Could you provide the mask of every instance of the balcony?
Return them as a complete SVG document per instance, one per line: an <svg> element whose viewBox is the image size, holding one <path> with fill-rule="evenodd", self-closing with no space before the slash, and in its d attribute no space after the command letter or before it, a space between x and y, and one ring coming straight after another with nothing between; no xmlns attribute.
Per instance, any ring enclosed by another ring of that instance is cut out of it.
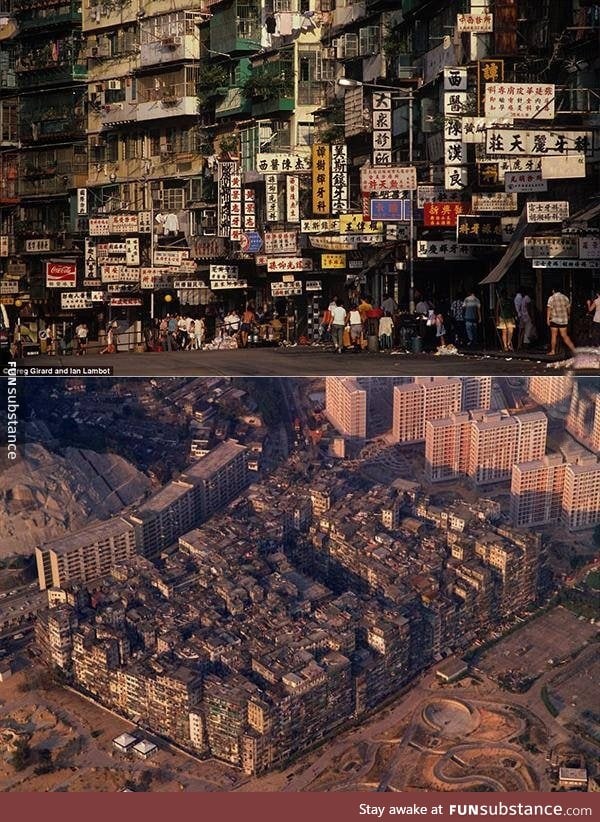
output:
<svg viewBox="0 0 600 822"><path fill-rule="evenodd" d="M255 51L260 50L262 33L260 8L258 3L241 0L235 0L229 7L215 11L210 21L210 50L227 53Z"/></svg>
<svg viewBox="0 0 600 822"><path fill-rule="evenodd" d="M64 83L83 82L87 79L87 66L82 64L75 64L68 62L61 64L51 61L34 64L22 60L17 63L16 69L17 75L17 86L23 90L56 85Z"/></svg>
<svg viewBox="0 0 600 822"><path fill-rule="evenodd" d="M20 139L23 144L28 145L40 142L53 142L71 138L75 139L80 138L85 134L86 126L85 118L81 115L74 115L73 113L55 114L48 112L40 111L30 119L22 118L20 125Z"/></svg>
<svg viewBox="0 0 600 822"><path fill-rule="evenodd" d="M81 0L45 0L45 2L36 2L36 0L23 0L15 5L19 20L19 27L22 32L32 32L36 30L62 27L66 25L80 25L82 20L81 7Z"/></svg>
<svg viewBox="0 0 600 822"><path fill-rule="evenodd" d="M17 188L19 197L41 197L63 195L70 189L85 186L87 174L87 154L85 146L80 145L76 147L60 147L53 149L36 150L24 152L21 156L21 165Z"/></svg>
<svg viewBox="0 0 600 822"><path fill-rule="evenodd" d="M187 83L168 85L159 89L138 89L137 120L138 122L183 116L198 116L198 99L195 88L195 83Z"/></svg>
<svg viewBox="0 0 600 822"><path fill-rule="evenodd" d="M169 36L155 42L141 45L140 62L140 67L168 64L184 60L198 60L200 56L200 46L199 37L192 35L184 35L182 36Z"/></svg>
<svg viewBox="0 0 600 822"><path fill-rule="evenodd" d="M242 89L237 87L229 88L225 96L215 107L215 114L216 118L221 118L243 113L251 113L251 103L244 97Z"/></svg>
<svg viewBox="0 0 600 822"><path fill-rule="evenodd" d="M137 103L124 101L104 105L101 110L101 120L102 128L107 128L137 121L138 117L138 108Z"/></svg>
<svg viewBox="0 0 600 822"><path fill-rule="evenodd" d="M274 97L269 99L260 101L252 102L251 112L253 117L267 115L271 115L280 112L293 112L295 107L294 99L291 97Z"/></svg>

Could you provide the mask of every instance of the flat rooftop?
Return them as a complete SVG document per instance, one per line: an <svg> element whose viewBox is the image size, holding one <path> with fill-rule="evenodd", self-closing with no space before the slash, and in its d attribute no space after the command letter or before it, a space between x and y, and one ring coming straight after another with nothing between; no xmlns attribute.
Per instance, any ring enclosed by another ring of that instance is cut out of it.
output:
<svg viewBox="0 0 600 822"><path fill-rule="evenodd" d="M148 515L161 512L171 504L183 496L190 491L189 484L177 480L170 482L157 492L149 499L145 502L133 513L133 517L139 516L143 520L145 515Z"/></svg>
<svg viewBox="0 0 600 822"><path fill-rule="evenodd" d="M183 481L193 482L212 478L222 467L238 456L246 452L246 447L241 445L236 440L227 440L219 445L188 468L182 476Z"/></svg>
<svg viewBox="0 0 600 822"><path fill-rule="evenodd" d="M79 531L61 537L46 541L39 546L43 550L51 550L58 554L71 552L114 537L118 537L128 532L133 532L133 526L122 517L114 517L94 524Z"/></svg>

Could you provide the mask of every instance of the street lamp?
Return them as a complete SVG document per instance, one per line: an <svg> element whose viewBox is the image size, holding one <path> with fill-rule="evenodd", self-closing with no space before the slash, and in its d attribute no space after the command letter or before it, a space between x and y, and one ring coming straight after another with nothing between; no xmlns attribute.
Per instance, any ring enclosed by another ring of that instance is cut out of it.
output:
<svg viewBox="0 0 600 822"><path fill-rule="evenodd" d="M414 115L414 93L412 89L404 89L393 86L371 83L367 83L349 78L343 77L337 80L338 87L347 88L366 88L370 89L396 92L400 95L391 99L407 100L408 106L409 163L413 165L414 153L413 133ZM414 292L415 288L414 277L414 255L413 251L414 239L414 194L411 189L410 197L409 241L408 246L409 278L409 311L414 314L415 308Z"/></svg>

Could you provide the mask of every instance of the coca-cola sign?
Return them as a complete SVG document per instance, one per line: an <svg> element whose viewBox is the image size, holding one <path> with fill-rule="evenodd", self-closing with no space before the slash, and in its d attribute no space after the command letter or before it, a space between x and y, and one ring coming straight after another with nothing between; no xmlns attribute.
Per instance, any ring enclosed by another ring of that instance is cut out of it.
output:
<svg viewBox="0 0 600 822"><path fill-rule="evenodd" d="M76 288L77 266L75 262L68 262L48 261L46 264L46 284L47 288Z"/></svg>

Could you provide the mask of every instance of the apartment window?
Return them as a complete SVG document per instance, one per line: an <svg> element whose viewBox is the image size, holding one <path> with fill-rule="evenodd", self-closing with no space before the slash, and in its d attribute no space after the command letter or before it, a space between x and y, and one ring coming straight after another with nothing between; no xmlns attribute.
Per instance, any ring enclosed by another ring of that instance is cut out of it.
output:
<svg viewBox="0 0 600 822"><path fill-rule="evenodd" d="M149 137L149 150L150 156L160 156L160 131L151 131Z"/></svg>
<svg viewBox="0 0 600 822"><path fill-rule="evenodd" d="M106 162L118 162L119 158L119 146L118 137L115 135L108 135L106 142Z"/></svg>
<svg viewBox="0 0 600 822"><path fill-rule="evenodd" d="M182 187L163 188L163 196L162 203L164 211L175 212L183 210L185 205L185 193Z"/></svg>
<svg viewBox="0 0 600 822"><path fill-rule="evenodd" d="M297 130L297 144L307 146L312 145L314 128L312 123L299 123Z"/></svg>

